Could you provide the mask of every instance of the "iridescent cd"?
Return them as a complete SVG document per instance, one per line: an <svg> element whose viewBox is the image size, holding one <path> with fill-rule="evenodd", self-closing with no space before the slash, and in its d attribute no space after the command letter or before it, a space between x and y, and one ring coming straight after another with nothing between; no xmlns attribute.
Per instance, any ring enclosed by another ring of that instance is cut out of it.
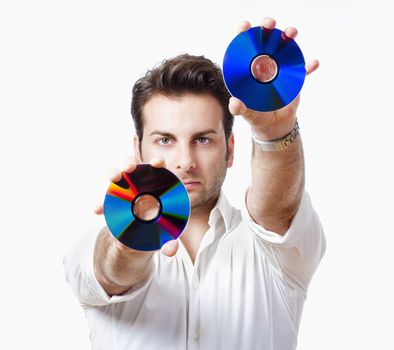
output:
<svg viewBox="0 0 394 350"><path fill-rule="evenodd" d="M303 85L306 73L304 57L299 47L294 40L286 37L284 33L278 29L266 30L259 27L253 27L241 33L234 38L226 50L223 63L223 74L226 85L230 93L244 102L247 107L253 110L265 112L280 109L292 102L298 95Z"/></svg>
<svg viewBox="0 0 394 350"><path fill-rule="evenodd" d="M133 172L123 173L120 181L111 183L106 194L104 205L104 216L110 232L122 243L130 248L143 251L151 251L160 249L164 243L179 237L186 226L190 211L190 204L187 191L176 175L164 168L156 168L147 164L140 164Z"/></svg>

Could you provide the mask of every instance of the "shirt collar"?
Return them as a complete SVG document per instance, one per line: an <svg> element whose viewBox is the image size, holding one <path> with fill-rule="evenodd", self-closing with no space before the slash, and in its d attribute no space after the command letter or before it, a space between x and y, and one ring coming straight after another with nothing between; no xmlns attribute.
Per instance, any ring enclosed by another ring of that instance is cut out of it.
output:
<svg viewBox="0 0 394 350"><path fill-rule="evenodd" d="M225 231L220 233L222 234L229 231L231 227L232 211L233 210L222 190L221 190L216 204L211 211L208 222L209 226L214 228L222 220L224 223ZM215 232L218 234L220 232Z"/></svg>

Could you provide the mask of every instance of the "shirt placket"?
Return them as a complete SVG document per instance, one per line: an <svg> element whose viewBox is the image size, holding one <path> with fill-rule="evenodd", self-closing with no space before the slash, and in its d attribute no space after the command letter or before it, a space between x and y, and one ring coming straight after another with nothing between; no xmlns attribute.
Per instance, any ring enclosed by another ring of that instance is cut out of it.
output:
<svg viewBox="0 0 394 350"><path fill-rule="evenodd" d="M188 349L192 350L199 349L200 333L200 298L199 277L196 269L194 269L191 281L189 296L189 324L188 335L189 333L188 342Z"/></svg>
<svg viewBox="0 0 394 350"><path fill-rule="evenodd" d="M186 253L190 263L188 271L190 271L189 280L189 312L188 343L188 349L191 350L200 349L200 301L201 293L200 282L200 278L199 271L201 275L204 271L200 271L200 264L202 259L204 259L204 251L213 241L215 236L214 232L214 228L211 227L205 234L196 257L195 264L193 265L186 251Z"/></svg>

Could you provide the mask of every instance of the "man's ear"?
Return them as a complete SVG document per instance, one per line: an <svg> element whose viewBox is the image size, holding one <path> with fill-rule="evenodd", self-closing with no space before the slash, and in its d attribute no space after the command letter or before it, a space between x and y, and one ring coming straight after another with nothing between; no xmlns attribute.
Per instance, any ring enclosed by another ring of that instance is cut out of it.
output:
<svg viewBox="0 0 394 350"><path fill-rule="evenodd" d="M140 149L140 142L138 137L135 133L133 139L134 150L134 154L138 159L142 160Z"/></svg>
<svg viewBox="0 0 394 350"><path fill-rule="evenodd" d="M234 155L234 135L232 132L228 140L227 162L227 167L229 168L233 165Z"/></svg>

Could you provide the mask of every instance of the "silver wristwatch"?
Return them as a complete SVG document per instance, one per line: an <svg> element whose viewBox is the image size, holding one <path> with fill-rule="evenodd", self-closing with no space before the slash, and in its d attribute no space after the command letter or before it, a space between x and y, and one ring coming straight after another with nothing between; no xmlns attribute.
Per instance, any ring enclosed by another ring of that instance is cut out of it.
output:
<svg viewBox="0 0 394 350"><path fill-rule="evenodd" d="M289 145L293 144L299 135L299 128L297 120L295 124L295 125L291 132L284 136L284 137L268 141L262 140L257 139L253 132L252 133L252 137L254 141L260 148L263 151L269 152L270 151L279 151L284 150L289 147Z"/></svg>

